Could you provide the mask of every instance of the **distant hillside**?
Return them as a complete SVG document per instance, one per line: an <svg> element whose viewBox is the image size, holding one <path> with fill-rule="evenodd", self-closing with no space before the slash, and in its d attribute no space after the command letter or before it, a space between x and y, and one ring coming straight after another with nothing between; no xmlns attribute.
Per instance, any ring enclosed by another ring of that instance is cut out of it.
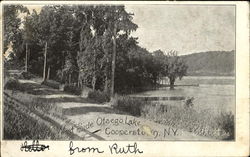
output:
<svg viewBox="0 0 250 157"><path fill-rule="evenodd" d="M235 51L208 51L210 52L192 53L194 54L185 55L181 56L185 61L188 66L188 75L205 76L231 76L235 74L235 64L234 60L235 58Z"/></svg>

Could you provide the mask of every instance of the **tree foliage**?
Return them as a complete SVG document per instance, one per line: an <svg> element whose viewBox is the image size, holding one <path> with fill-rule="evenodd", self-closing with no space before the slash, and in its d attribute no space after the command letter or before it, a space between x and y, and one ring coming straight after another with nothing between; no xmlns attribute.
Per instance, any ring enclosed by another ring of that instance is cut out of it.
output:
<svg viewBox="0 0 250 157"><path fill-rule="evenodd" d="M22 12L27 11L23 6L15 6L12 8L5 7L5 12L13 12L9 16L5 14L4 17L10 23L6 23L4 43L12 42L14 48L23 45L16 42L28 43L30 52L29 57L29 69L31 72L41 76L43 75L43 64L46 76L65 84L72 84L82 88L86 85L94 90L104 90L109 93L113 85L116 92L132 92L147 87L156 86L162 77L167 77L171 80L178 78L182 78L186 73L187 68L183 61L178 56L172 52L167 54L160 50L151 53L138 45L137 38L130 36L131 32L136 30L138 26L133 21L133 14L126 12L124 5L51 5L43 6L39 14L34 10L23 18L23 27L21 28L21 20L18 16L18 9ZM25 58L25 49L15 49L14 53L19 60L23 62ZM45 62L44 54L46 48L47 61ZM15 38L12 34L8 35L7 32L15 32Z"/></svg>
<svg viewBox="0 0 250 157"><path fill-rule="evenodd" d="M7 50L9 45L12 45L13 51L15 51L17 53L19 52L23 45L22 44L23 41L22 34L20 27L22 22L21 19L21 17L17 16L21 13L29 13L28 9L27 8L22 6L23 5L4 5L4 14L3 18L4 24L4 52Z"/></svg>

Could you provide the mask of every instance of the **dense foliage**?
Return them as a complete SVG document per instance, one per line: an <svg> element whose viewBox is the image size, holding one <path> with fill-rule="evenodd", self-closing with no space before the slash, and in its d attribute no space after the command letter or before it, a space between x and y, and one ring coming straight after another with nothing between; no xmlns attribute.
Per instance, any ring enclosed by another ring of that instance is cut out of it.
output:
<svg viewBox="0 0 250 157"><path fill-rule="evenodd" d="M123 5L53 5L43 6L39 13L34 10L29 14L25 14L24 18L19 18L17 13L27 11L27 8L17 5L11 5L4 8L14 8L13 13L4 15L5 20L13 16L17 23L18 32L15 32L7 22L4 28L4 32L11 32L20 38L17 40L13 38L4 38L5 45L11 44L15 47L22 47L19 49L13 49L13 57L5 62L11 62L15 60L20 61L22 66L26 63L28 71L37 75L43 76L43 80L52 79L64 84L70 84L76 87L82 88L86 85L94 90L109 92L113 95L113 91L121 93L132 92L147 87L157 86L161 77L169 77L173 89L173 84L176 78L182 78L186 73L187 67L177 53L173 51L166 53L159 50L152 53L148 52L145 48L140 47L137 42L137 38L132 37L130 33L136 30L138 26L132 21L133 17L133 13L128 13Z"/></svg>

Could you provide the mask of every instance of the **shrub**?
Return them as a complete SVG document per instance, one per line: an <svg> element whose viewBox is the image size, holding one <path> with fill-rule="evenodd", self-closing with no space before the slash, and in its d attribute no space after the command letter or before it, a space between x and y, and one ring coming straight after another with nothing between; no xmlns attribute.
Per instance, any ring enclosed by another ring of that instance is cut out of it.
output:
<svg viewBox="0 0 250 157"><path fill-rule="evenodd" d="M55 89L59 89L60 84L58 82L51 80L47 80L44 82L42 82L42 84L53 88Z"/></svg>
<svg viewBox="0 0 250 157"><path fill-rule="evenodd" d="M88 94L88 98L91 99L92 99L100 103L109 102L110 100L110 94L107 92L102 92L98 90L94 90L96 91L90 91Z"/></svg>
<svg viewBox="0 0 250 157"><path fill-rule="evenodd" d="M189 98L189 96L185 101L184 106L188 108L193 107L194 104L193 103L194 97Z"/></svg>
<svg viewBox="0 0 250 157"><path fill-rule="evenodd" d="M28 80L32 78L34 76L29 72L23 71L18 78L21 79L28 79Z"/></svg>
<svg viewBox="0 0 250 157"><path fill-rule="evenodd" d="M229 113L221 113L216 119L217 124L219 128L220 128L229 135L227 139L230 140L230 139L234 139L234 114L233 116L232 112L227 112Z"/></svg>
<svg viewBox="0 0 250 157"><path fill-rule="evenodd" d="M13 78L11 78L5 83L4 88L7 89L12 90L16 90L20 89L20 84L18 80Z"/></svg>
<svg viewBox="0 0 250 157"><path fill-rule="evenodd" d="M146 101L142 101L138 99L134 99L130 97L126 96L116 96L114 99L113 103L112 101L112 106L117 109L121 111L123 111L129 113L134 116L141 116L142 112L142 109L147 102Z"/></svg>
<svg viewBox="0 0 250 157"><path fill-rule="evenodd" d="M70 94L80 95L81 93L81 88L76 86L72 84L66 84L64 87L64 91L67 92L72 93Z"/></svg>
<svg viewBox="0 0 250 157"><path fill-rule="evenodd" d="M164 112L167 112L167 108L168 106L163 105L159 104L155 104L151 103L152 104L148 104L142 107L141 112L142 116L147 117L155 121L159 121L158 120L160 116L161 114L162 116Z"/></svg>

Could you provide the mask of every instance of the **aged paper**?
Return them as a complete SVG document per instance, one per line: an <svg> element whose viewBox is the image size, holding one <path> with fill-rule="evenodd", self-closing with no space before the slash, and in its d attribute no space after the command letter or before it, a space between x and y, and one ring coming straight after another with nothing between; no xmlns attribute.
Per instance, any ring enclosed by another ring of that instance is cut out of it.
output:
<svg viewBox="0 0 250 157"><path fill-rule="evenodd" d="M147 1L143 2L131 1L122 2L106 1L69 2L63 1L49 1L45 2L31 1L6 1L1 3L1 46L2 50L1 61L1 156L8 156L153 156L249 156L249 17L249 4L245 2L161 2Z"/></svg>

